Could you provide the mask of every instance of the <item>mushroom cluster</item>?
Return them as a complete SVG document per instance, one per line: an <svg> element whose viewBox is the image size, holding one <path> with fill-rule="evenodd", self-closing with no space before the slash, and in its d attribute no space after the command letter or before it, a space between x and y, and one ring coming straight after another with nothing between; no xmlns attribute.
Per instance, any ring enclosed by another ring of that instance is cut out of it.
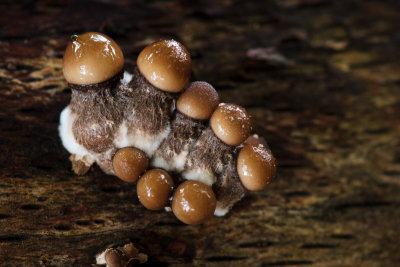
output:
<svg viewBox="0 0 400 267"><path fill-rule="evenodd" d="M124 58L121 50L114 40L101 33L91 32L72 36L64 55L63 64L64 75L72 91L71 102L61 113L59 132L63 145L71 154L70 158L74 172L79 175L85 174L95 161L105 173L113 175L128 183L137 182L137 195L142 205L151 210L170 209L178 219L187 224L198 224L204 222L214 215L223 216L249 191L263 190L271 181L275 175L276 169L275 160L265 141L256 135L250 136L251 128L250 117L244 108L235 104L219 103L219 97L212 85L203 81L196 81L189 83L192 63L188 50L180 43L174 40L162 40L151 44L142 50L137 59L137 66L131 71L124 70Z"/></svg>

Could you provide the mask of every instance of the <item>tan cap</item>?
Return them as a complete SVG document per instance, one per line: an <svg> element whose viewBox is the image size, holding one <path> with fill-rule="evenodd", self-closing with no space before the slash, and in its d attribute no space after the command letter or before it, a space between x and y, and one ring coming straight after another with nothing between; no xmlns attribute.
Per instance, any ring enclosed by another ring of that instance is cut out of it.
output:
<svg viewBox="0 0 400 267"><path fill-rule="evenodd" d="M268 145L266 141L263 137L261 137L257 134L252 134L254 135L250 135L244 142L244 144L252 144L256 145L261 144L265 146L267 149L268 147Z"/></svg>
<svg viewBox="0 0 400 267"><path fill-rule="evenodd" d="M160 169L153 169L144 173L138 181L137 186L137 193L139 200L147 209L154 210L158 210L163 208L168 205L169 199L172 193L173 185L173 181L169 174L165 171Z"/></svg>
<svg viewBox="0 0 400 267"><path fill-rule="evenodd" d="M192 180L188 180L181 184L176 190L173 196L172 206L172 210L176 217L181 221L187 224L198 224L202 223L211 218L214 213L216 206L216 199L214 193L211 188L204 183Z"/></svg>
<svg viewBox="0 0 400 267"><path fill-rule="evenodd" d="M242 183L245 188L252 191L256 191L264 189L271 181L274 178L276 170L276 165L275 160L270 150L261 144L247 144L240 150L237 161L237 171L239 176Z"/></svg>
<svg viewBox="0 0 400 267"><path fill-rule="evenodd" d="M145 153L137 148L131 147L126 147L118 150L113 158L113 166L115 174L118 178L127 182L136 182L139 177L148 167L148 160Z"/></svg>
<svg viewBox="0 0 400 267"><path fill-rule="evenodd" d="M191 74L191 59L188 51L182 44L174 40L161 40L151 44L142 50L137 59L137 65L142 75L154 86L165 91L175 93L180 92L188 82Z"/></svg>
<svg viewBox="0 0 400 267"><path fill-rule="evenodd" d="M83 85L94 84L106 81L113 77L117 74L122 71L124 64L124 57L120 48L116 42L104 34L93 32L90 32L79 35L80 36L75 35L71 37L71 40L68 44L63 57L63 70L64 76L68 83Z"/></svg>
<svg viewBox="0 0 400 267"><path fill-rule="evenodd" d="M247 139L249 135L251 130L251 126L250 117L244 108L238 105L221 103L212 115L210 121L210 125L213 131L217 137L225 143L229 145L236 146L240 144Z"/></svg>
<svg viewBox="0 0 400 267"><path fill-rule="evenodd" d="M177 109L182 113L194 119L203 120L208 119L211 115L214 110L217 106L219 102L218 94L214 88L208 82L197 81L190 84L188 88L181 94L177 101Z"/></svg>

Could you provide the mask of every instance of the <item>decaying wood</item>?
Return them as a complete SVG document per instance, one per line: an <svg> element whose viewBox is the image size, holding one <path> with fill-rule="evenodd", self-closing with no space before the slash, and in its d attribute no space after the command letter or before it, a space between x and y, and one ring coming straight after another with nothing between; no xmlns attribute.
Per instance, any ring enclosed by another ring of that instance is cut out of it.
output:
<svg viewBox="0 0 400 267"><path fill-rule="evenodd" d="M9 1L0 5L0 104L0 266L89 266L95 263L95 255L108 247L133 242L141 252L148 254L148 262L184 266L398 266L400 262L400 89L399 39L400 9L398 1L339 1L321 0L247 1L201 1L195 6L186 1L71 1ZM94 167L84 176L74 176L66 151L62 147L57 131L59 113L69 101L70 93L62 76L62 55L70 34L100 30L116 40L124 51L127 66L132 66L140 50L147 44L160 38L174 38L188 46L193 58L193 80L207 80L219 91L221 100L245 106L252 116L253 129L266 139L278 162L278 176L265 191L252 193L236 205L226 218L214 218L200 227L181 224L171 213L146 211L137 200L134 185L126 184Z"/></svg>

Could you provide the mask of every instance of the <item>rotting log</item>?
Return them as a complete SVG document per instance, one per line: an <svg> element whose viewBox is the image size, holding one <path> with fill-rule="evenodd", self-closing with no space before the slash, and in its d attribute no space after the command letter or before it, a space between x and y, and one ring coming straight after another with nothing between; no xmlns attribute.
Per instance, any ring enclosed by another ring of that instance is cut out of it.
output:
<svg viewBox="0 0 400 267"><path fill-rule="evenodd" d="M0 101L0 265L5 266L89 266L95 263L94 255L108 246L132 241L143 252L149 255L149 262L183 266L202 265L217 266L396 266L400 264L398 249L400 242L400 81L399 46L400 4L396 1L331 1L327 0L271 1L201 1L195 7L186 1L117 1L113 3L105 1L73 1L14 1L0 4ZM146 211L137 200L135 187L103 174L94 166L86 176L73 175L67 153L62 147L57 131L59 113L69 101L70 93L62 76L62 57L69 35L87 31L101 31L115 39L124 51L128 66L134 65L137 54L145 45L160 38L175 38L187 46L193 57L193 80L205 80L214 85L223 101L244 105L251 115L255 132L265 137L278 162L278 176L265 191L250 194L233 208L226 218L214 218L200 227L181 224L171 213Z"/></svg>

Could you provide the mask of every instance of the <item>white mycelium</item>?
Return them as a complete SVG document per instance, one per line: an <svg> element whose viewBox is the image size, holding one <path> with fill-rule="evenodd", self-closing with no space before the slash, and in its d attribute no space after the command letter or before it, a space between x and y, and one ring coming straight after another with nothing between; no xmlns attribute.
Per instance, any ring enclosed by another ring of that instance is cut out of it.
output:
<svg viewBox="0 0 400 267"><path fill-rule="evenodd" d="M117 148L130 147L135 147L145 152L147 156L151 158L155 151L159 146L163 140L167 137L170 131L170 126L166 127L166 129L160 133L153 135L146 133L139 129L128 129L125 119L121 124L117 132L115 137L114 142Z"/></svg>
<svg viewBox="0 0 400 267"><path fill-rule="evenodd" d="M88 150L78 143L76 141L73 133L72 128L76 115L70 109L68 105L61 113L60 116L59 134L62 141L63 146L74 156L74 160L78 161L79 160L85 162L86 166L91 166L95 160Z"/></svg>

